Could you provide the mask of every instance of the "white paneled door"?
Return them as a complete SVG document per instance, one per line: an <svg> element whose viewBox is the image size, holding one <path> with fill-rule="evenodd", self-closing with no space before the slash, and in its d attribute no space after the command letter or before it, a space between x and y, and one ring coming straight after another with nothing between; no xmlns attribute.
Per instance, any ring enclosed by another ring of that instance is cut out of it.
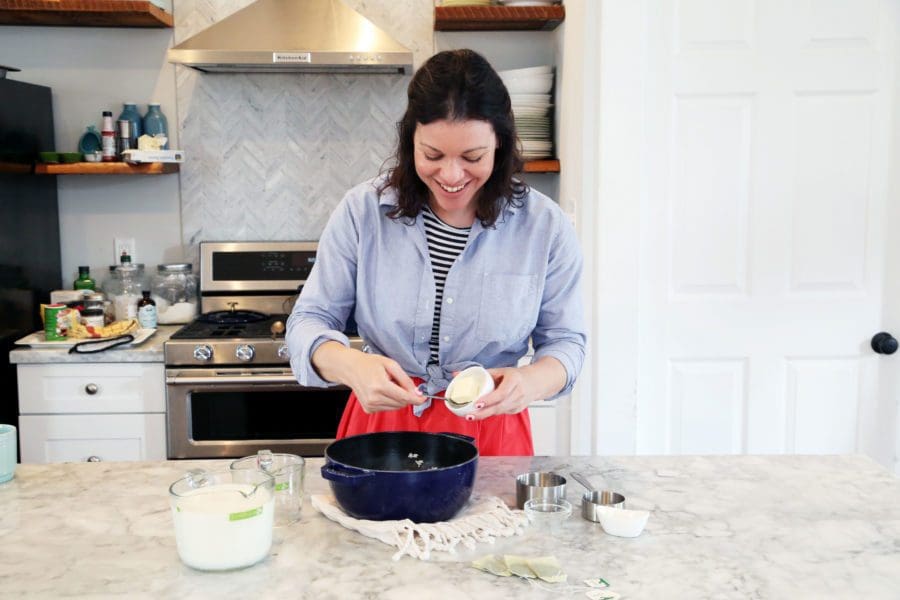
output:
<svg viewBox="0 0 900 600"><path fill-rule="evenodd" d="M869 348L870 337L885 328L886 312L900 310L885 305L886 267L891 264L888 221L897 193L890 169L896 167L897 70L897 0L648 0L635 15L643 21L643 55L636 63L645 104L629 110L640 113L643 150L639 160L643 180L633 186L641 201L632 250L637 253L635 332L639 346L634 364L633 449L639 453L866 453L890 465L896 448L896 397L879 389L879 369L900 367L900 354L883 358ZM604 220L603 207L634 205L636 197L602 198L599 219ZM603 429L603 382L599 383L598 424Z"/></svg>

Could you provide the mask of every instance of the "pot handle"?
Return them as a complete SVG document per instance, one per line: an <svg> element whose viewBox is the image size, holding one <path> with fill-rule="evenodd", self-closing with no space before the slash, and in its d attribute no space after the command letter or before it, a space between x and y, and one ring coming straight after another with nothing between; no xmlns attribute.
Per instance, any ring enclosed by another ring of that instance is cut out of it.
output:
<svg viewBox="0 0 900 600"><path fill-rule="evenodd" d="M324 479L341 483L352 485L356 485L360 483L365 479L374 476L373 472L331 463L321 466L321 475Z"/></svg>
<svg viewBox="0 0 900 600"><path fill-rule="evenodd" d="M466 442L474 444L476 438L469 436L453 432L441 432L440 435L442 435L457 438Z"/></svg>

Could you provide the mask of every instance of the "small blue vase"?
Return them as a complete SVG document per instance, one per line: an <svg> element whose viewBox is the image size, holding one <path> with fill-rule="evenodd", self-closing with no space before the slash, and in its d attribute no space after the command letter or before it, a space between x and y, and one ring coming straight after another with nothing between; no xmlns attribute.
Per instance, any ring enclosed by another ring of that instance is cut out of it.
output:
<svg viewBox="0 0 900 600"><path fill-rule="evenodd" d="M79 140L78 151L84 154L90 154L101 150L101 138L100 134L93 125L87 126L86 130Z"/></svg>
<svg viewBox="0 0 900 600"><path fill-rule="evenodd" d="M167 120L165 116L161 111L159 103L152 103L148 105L148 110L143 119L143 133L149 135L163 134L168 138L168 134ZM166 143L162 148L169 149L168 139Z"/></svg>
<svg viewBox="0 0 900 600"><path fill-rule="evenodd" d="M137 149L137 139L143 132L142 119L135 103L124 103L122 113L118 116L118 120L128 120L130 123L130 147Z"/></svg>

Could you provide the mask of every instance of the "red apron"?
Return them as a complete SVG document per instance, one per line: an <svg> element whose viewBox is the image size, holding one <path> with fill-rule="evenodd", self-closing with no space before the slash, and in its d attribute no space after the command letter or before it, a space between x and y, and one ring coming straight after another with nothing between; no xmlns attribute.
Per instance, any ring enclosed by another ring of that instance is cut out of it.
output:
<svg viewBox="0 0 900 600"><path fill-rule="evenodd" d="M443 401L433 400L431 406L419 417L414 416L411 405L394 411L383 411L371 414L365 413L358 401L355 393L351 393L338 428L337 439L359 434L388 431L454 432L473 437L481 456L534 456L529 414L527 409L517 414L496 415L483 420L469 421L450 412ZM420 379L414 378L416 385L421 383Z"/></svg>

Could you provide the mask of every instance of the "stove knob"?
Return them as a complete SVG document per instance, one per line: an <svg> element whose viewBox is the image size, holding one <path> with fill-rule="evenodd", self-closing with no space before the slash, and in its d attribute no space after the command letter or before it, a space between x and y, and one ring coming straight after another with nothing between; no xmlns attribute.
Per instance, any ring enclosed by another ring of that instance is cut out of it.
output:
<svg viewBox="0 0 900 600"><path fill-rule="evenodd" d="M197 360L202 361L208 361L212 358L213 354L213 349L208 345L204 345L206 344L196 346L193 353L193 357Z"/></svg>
<svg viewBox="0 0 900 600"><path fill-rule="evenodd" d="M290 360L290 353L288 348L286 344L281 344L277 350L277 354L278 358L285 360Z"/></svg>
<svg viewBox="0 0 900 600"><path fill-rule="evenodd" d="M246 362L251 360L254 358L255 352L253 345L243 344L237 347L235 351L235 355L237 359Z"/></svg>

